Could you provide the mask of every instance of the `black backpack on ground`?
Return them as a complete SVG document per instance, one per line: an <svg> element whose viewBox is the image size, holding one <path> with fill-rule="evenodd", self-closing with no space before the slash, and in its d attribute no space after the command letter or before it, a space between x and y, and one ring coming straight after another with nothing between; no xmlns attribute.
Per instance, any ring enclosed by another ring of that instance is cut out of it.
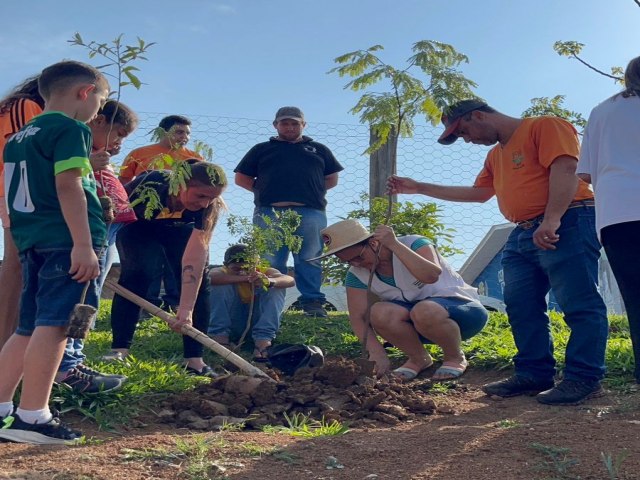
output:
<svg viewBox="0 0 640 480"><path fill-rule="evenodd" d="M322 351L319 347L301 344L279 344L273 346L268 349L268 362L275 368L290 376L294 374L297 369L304 367L316 367L321 366L324 362L324 356Z"/></svg>

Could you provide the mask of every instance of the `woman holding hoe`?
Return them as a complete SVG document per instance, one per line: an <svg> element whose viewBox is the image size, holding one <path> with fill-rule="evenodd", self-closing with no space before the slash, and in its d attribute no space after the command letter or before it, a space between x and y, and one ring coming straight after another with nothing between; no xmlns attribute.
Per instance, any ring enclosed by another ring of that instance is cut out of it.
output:
<svg viewBox="0 0 640 480"><path fill-rule="evenodd" d="M139 296L144 296L152 280L157 276L164 263L158 260L166 257L180 291L180 303L175 307L178 325L171 327L178 332L182 323L191 324L200 331L206 333L209 319L208 298L208 282L203 274L207 263L210 238L224 204L221 195L227 185L226 175L220 166L196 160L187 160L178 166L186 182L185 186L178 186L175 193L170 185L172 176L168 171L148 171L126 185L127 190L138 220L125 226L118 232L116 243L121 263L121 273L119 284ZM111 319L113 336L112 352L103 358L107 360L120 360L127 356L132 343L139 315L139 307L117 294L113 302ZM215 372L202 360L203 346L186 335L183 339L184 355L187 372L196 375L213 376Z"/></svg>
<svg viewBox="0 0 640 480"><path fill-rule="evenodd" d="M350 323L354 332L361 341L366 337L366 346L370 360L375 361L378 377L391 372L390 362L378 335L390 342L405 353L409 359L401 366L390 373L404 381L412 380L433 364L433 360L424 348L425 343L437 344L443 350L443 362L433 376L433 380L440 381L456 379L463 374L467 366L467 361L461 347L461 340L470 338L483 328L488 318L488 313L479 301L476 289L466 284L439 254L436 248L424 237L417 235L396 237L392 228L380 224L371 235L359 222L350 219L338 222L320 231L328 251L322 256L333 255L350 265L345 281ZM372 270L371 291L381 299L370 308L370 326L365 320L367 308L367 287Z"/></svg>

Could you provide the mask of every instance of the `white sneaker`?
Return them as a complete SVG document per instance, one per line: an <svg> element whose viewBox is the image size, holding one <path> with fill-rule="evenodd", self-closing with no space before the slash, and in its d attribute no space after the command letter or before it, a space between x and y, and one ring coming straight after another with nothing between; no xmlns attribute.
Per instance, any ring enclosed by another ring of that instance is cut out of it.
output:
<svg viewBox="0 0 640 480"><path fill-rule="evenodd" d="M124 361L127 355L122 352L113 350L111 352L101 357L101 360L107 362L120 361Z"/></svg>

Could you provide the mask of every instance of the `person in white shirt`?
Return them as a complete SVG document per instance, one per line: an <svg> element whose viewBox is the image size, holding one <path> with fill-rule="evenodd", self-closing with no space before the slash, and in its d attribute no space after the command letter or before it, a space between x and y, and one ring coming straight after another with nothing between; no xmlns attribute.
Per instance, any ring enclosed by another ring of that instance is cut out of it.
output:
<svg viewBox="0 0 640 480"><path fill-rule="evenodd" d="M320 231L327 251L320 258L331 255L350 265L345 281L349 317L352 329L362 342L366 336L366 347L370 360L375 361L377 376L390 373L405 381L412 380L434 363L422 344L437 344L443 350L443 362L431 378L436 381L452 380L462 376L468 364L461 347L461 340L468 339L482 330L488 320L488 313L479 300L476 289L468 285L441 256L427 238L419 235L396 236L391 226L379 225L371 234L356 220L350 219L336 223ZM402 366L392 371L389 359L382 343L378 340L377 334L404 352L408 358ZM367 287L372 270L371 290L380 300L371 307L369 324L365 319L368 302Z"/></svg>
<svg viewBox="0 0 640 480"><path fill-rule="evenodd" d="M626 308L635 358L635 380L640 384L640 298L637 294L637 287L640 283L640 250L637 243L640 238L640 135L640 56L630 61L625 72L625 89L600 103L591 112L584 135L577 171L579 177L593 185L595 195L596 227L616 279Z"/></svg>

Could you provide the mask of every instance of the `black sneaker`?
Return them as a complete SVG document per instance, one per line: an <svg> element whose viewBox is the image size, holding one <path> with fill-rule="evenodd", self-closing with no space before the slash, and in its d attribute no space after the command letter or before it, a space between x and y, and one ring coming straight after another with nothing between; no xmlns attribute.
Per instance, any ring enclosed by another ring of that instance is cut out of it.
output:
<svg viewBox="0 0 640 480"><path fill-rule="evenodd" d="M540 393L536 396L538 402L549 405L565 405L567 406L580 404L586 400L599 397L605 395L605 391L599 382L587 382L576 380L564 379L555 387Z"/></svg>
<svg viewBox="0 0 640 480"><path fill-rule="evenodd" d="M116 390L122 387L122 380L112 377L106 377L84 373L77 368L73 368L67 372L67 376L56 383L66 385L79 393L86 393L90 394L102 392L102 393Z"/></svg>
<svg viewBox="0 0 640 480"><path fill-rule="evenodd" d="M324 318L328 317L327 312L324 307L324 302L320 301L312 302L303 304L302 307L303 311L306 316L315 317L320 317Z"/></svg>
<svg viewBox="0 0 640 480"><path fill-rule="evenodd" d="M498 396L507 398L522 395L535 395L545 390L553 388L554 384L552 380L547 381L516 375L514 375L506 379L484 385L482 389L486 394Z"/></svg>
<svg viewBox="0 0 640 480"><path fill-rule="evenodd" d="M29 424L21 420L15 413L4 418L0 427L0 438L14 442L36 444L40 445L51 444L64 444L75 443L81 440L82 436L81 432L73 430L61 423L58 417L54 415L49 422L41 424Z"/></svg>
<svg viewBox="0 0 640 480"><path fill-rule="evenodd" d="M75 368L81 372L88 375L105 377L109 377L118 379L124 382L128 379L125 375L104 373L96 370L84 364L78 364Z"/></svg>

